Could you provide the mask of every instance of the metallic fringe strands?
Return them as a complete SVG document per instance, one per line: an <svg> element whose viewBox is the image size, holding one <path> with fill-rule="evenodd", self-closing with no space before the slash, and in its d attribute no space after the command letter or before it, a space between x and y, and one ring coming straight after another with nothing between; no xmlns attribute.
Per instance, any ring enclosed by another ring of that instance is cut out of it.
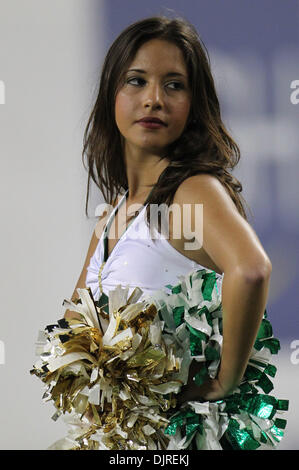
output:
<svg viewBox="0 0 299 470"><path fill-rule="evenodd" d="M176 396L187 382L190 365L193 359L202 364L200 371L193 379L200 386L207 377L216 377L220 362L222 345L222 306L214 271L201 269L179 277L180 282L175 286L169 285L138 302L143 292L137 287L128 299L128 288L118 286L107 295L103 292L98 301L94 300L90 289L77 289L80 298L72 302L64 299L63 306L81 314L81 320L58 320L57 324L47 326L39 335L36 352L39 358L30 373L37 376L47 387L42 399L53 402L56 412L52 418L56 420L62 414L68 426L68 436L54 443L48 450L64 449L83 450L221 450L227 448L238 450L272 449L282 440L287 420L281 418L288 407L288 400L278 399L269 393L274 389L270 377L275 377L276 367L270 364L271 355L276 354L280 348L279 342L272 334L272 327L265 311L242 382L230 395L218 401L190 401L177 406Z"/></svg>
<svg viewBox="0 0 299 470"><path fill-rule="evenodd" d="M105 261L101 264L98 275L99 287L100 293L103 294L102 282L101 275L106 262Z"/></svg>

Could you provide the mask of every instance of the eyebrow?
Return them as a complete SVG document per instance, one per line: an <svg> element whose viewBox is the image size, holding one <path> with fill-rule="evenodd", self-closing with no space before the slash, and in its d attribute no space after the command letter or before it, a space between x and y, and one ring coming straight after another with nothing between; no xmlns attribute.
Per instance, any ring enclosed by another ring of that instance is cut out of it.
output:
<svg viewBox="0 0 299 470"><path fill-rule="evenodd" d="M173 72L175 71L171 72L170 72L165 75L166 77L179 76L186 78L187 78L186 75L178 72ZM134 69L128 69L127 73L128 72L133 71L141 73L146 73L146 71L142 69L132 68Z"/></svg>

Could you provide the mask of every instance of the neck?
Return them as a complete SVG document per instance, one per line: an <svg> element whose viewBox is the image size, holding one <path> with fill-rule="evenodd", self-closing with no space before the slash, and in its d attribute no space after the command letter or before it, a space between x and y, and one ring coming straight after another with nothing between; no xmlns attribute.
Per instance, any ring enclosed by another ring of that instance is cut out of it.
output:
<svg viewBox="0 0 299 470"><path fill-rule="evenodd" d="M143 156L130 153L130 157L126 156L125 161L126 170L128 185L128 200L133 201L144 200L151 190L153 185L157 182L161 174L169 164L169 160L165 158L161 160L157 155L151 155Z"/></svg>

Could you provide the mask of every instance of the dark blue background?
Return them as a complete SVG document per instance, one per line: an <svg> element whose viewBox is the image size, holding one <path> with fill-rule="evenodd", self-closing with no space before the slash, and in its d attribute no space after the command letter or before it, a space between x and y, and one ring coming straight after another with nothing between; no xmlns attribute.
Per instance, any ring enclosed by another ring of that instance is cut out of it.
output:
<svg viewBox="0 0 299 470"><path fill-rule="evenodd" d="M264 92L263 118L268 119L275 113L273 81L273 61L278 51L284 49L291 51L292 70L296 69L297 73L292 79L299 79L299 56L292 51L299 51L299 3L295 1L267 0L252 0L248 1L232 0L163 1L151 0L150 4L138 0L113 0L105 2L98 14L105 12L105 52L121 31L131 23L145 17L169 13L183 16L194 24L208 49L210 56L213 57L213 51L217 50L237 60L241 55L251 53L263 63L267 85ZM266 183L269 203L263 213L259 209L259 193L249 204L255 217L250 221L271 259L273 270L268 305L268 313L274 328L274 334L286 341L299 338L298 302L297 298L299 269L298 262L299 245L298 240L298 225L291 223L292 218L299 216L291 208L289 214L284 212L282 222L277 181L280 176L280 166L270 157L263 162L258 180ZM299 103L295 112L294 105L289 105L289 112L293 119L298 119ZM222 113L224 120L230 116L230 107L222 103ZM241 183L246 183L246 175L242 175ZM263 219L267 215L268 224L263 224ZM292 260L289 270L287 264ZM238 135L234 136L238 143ZM245 190L243 196L247 199ZM285 191L289 190L286 184ZM296 195L299 204L298 192ZM242 110L243 116L247 114ZM289 168L293 172L293 166ZM290 219L290 224L286 223Z"/></svg>

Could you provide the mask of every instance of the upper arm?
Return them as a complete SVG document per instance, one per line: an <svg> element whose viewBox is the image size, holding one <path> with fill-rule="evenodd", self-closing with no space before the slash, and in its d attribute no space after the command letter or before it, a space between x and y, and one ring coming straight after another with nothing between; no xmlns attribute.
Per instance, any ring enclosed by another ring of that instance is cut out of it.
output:
<svg viewBox="0 0 299 470"><path fill-rule="evenodd" d="M83 289L86 288L86 281L87 269L89 265L92 256L97 246L99 240L96 231L94 229L91 239L83 267L77 282L72 296L72 301L79 298L77 290L79 288ZM68 310L67 309L63 317L67 320L76 319L80 320L81 317L79 313Z"/></svg>
<svg viewBox="0 0 299 470"><path fill-rule="evenodd" d="M90 263L90 260L94 253L97 247L99 240L98 233L97 235L98 231L99 222L98 222L96 227L92 234L92 236L90 242L85 260L84 265L82 269L83 272L86 272L88 267Z"/></svg>
<svg viewBox="0 0 299 470"><path fill-rule="evenodd" d="M202 247L220 269L224 272L234 269L238 269L254 276L268 273L271 267L271 263L260 242L255 232L248 222L241 216L227 191L220 181L214 176L207 174L199 174L188 178L182 183L178 189L176 197L180 204L191 204L191 227L196 227L195 218L194 204L203 204L203 222L200 228L203 232L193 234L197 240L202 242Z"/></svg>
<svg viewBox="0 0 299 470"><path fill-rule="evenodd" d="M83 275L85 280L85 278L86 274L88 266L89 266L91 257L92 257L96 249L105 227L111 210L115 205L115 202L112 207L108 207L108 212L107 210L100 216L93 232L92 235L88 249L84 264L81 275Z"/></svg>
<svg viewBox="0 0 299 470"><path fill-rule="evenodd" d="M77 288L82 288L82 289L86 287L86 281L87 269L90 263L90 260L94 253L98 244L103 231L106 224L109 216L110 210L107 211L100 216L92 235L83 267L80 275L74 290L72 297L73 300L78 298ZM63 316L68 320L73 319L80 319L81 318L79 314L75 312L67 310ZM116 204L114 202L113 206Z"/></svg>

